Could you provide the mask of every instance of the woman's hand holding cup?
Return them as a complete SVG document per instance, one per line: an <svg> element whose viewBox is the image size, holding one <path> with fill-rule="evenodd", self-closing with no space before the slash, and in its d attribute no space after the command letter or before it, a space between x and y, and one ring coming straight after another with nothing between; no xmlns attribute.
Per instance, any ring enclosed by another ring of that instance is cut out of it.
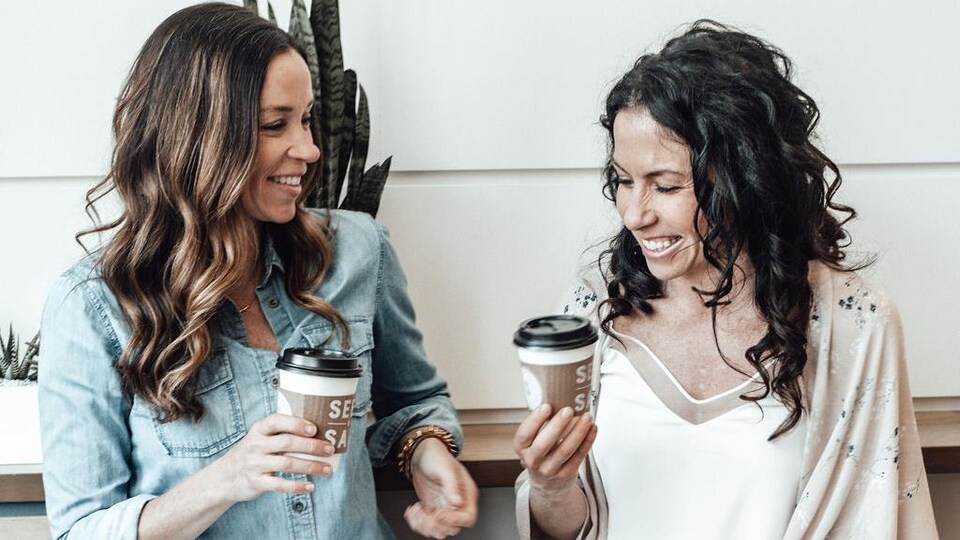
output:
<svg viewBox="0 0 960 540"><path fill-rule="evenodd" d="M530 413L521 423L514 437L513 446L529 476L531 489L548 498L564 496L570 489L576 489L577 472L589 452L596 437L597 429L589 412L575 417L571 407L564 407L551 418L552 409L549 404L543 404Z"/></svg>
<svg viewBox="0 0 960 540"><path fill-rule="evenodd" d="M314 438L317 427L312 423L300 418L282 414L273 414L255 423L245 437L224 456L209 466L209 472L214 473L223 493L233 502L254 500L266 492L275 492L301 494L312 492L314 488L313 482L285 479L274 474L282 472L315 476L329 476L332 470L329 464L285 455L291 453L307 454L321 457L332 456L335 449L328 442Z"/></svg>
<svg viewBox="0 0 960 540"><path fill-rule="evenodd" d="M578 469L589 452L596 437L597 429L588 410L592 383L594 345L599 336L587 318L570 315L551 315L529 319L521 323L513 340L518 349L528 405L533 410L519 426L513 442L514 449L528 473L531 490L551 500L559 500L575 488Z"/></svg>

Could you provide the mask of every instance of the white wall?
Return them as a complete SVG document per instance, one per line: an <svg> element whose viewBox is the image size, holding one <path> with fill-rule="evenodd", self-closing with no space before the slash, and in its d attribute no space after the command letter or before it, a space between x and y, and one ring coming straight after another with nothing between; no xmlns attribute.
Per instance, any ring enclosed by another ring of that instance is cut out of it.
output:
<svg viewBox="0 0 960 540"><path fill-rule="evenodd" d="M734 23L780 44L797 62L800 82L823 105L823 132L829 153L842 162L858 164L956 162L960 157L960 135L953 122L960 114L960 70L956 70L956 22L960 17L960 4L953 0L928 0L877 5L867 1L766 2L762 0L734 0L721 3L687 0L656 5L628 0L604 0L587 4L572 1L446 0L391 1L353 0L342 3L344 43L348 64L357 69L373 100L373 156L395 153L397 170L478 170L596 167L601 149L594 129L602 91L644 50L651 50L680 25L700 17L713 17ZM17 104L5 113L0 148L0 177L92 176L102 173L109 148L108 122L116 90L139 46L158 21L191 0L71 2L67 0L32 2L5 1L0 26L4 73L17 73L17 83L0 87L0 103Z"/></svg>

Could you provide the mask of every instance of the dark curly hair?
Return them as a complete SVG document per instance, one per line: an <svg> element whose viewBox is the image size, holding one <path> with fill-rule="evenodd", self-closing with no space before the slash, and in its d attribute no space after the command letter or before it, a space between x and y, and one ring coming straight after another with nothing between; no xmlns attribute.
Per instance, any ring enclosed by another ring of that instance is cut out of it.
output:
<svg viewBox="0 0 960 540"><path fill-rule="evenodd" d="M813 99L791 82L792 64L783 52L766 41L713 21L698 20L680 35L669 40L659 53L642 55L609 93L601 123L609 135L609 154L604 173L604 195L613 202L618 184L613 164L613 123L620 110L645 110L661 126L673 132L690 148L693 182L698 207L693 224L705 217L706 231L695 226L702 241L705 259L720 272L714 290L696 290L712 310L715 343L721 351L716 335L717 307L728 303L738 257L745 251L755 269L754 303L767 324L766 335L746 351L746 360L758 371L766 390L759 396L742 395L743 400L758 401L773 392L785 405L790 414L769 438L774 439L794 428L803 414L800 378L806 362L807 325L813 299L807 273L810 261L820 261L839 271L856 269L843 264L849 237L843 226L857 215L852 208L832 201L842 179L837 165L812 142L820 113ZM600 305L607 311L600 324L608 333L615 318L636 312L653 313L651 300L663 297L662 284L652 275L632 233L624 227L611 239L599 262L609 297ZM722 353L725 363L736 369Z"/></svg>

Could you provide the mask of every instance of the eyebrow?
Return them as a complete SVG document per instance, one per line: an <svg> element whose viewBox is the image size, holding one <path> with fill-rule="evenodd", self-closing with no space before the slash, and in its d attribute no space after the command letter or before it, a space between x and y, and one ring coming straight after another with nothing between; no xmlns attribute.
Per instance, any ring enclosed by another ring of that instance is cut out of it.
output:
<svg viewBox="0 0 960 540"><path fill-rule="evenodd" d="M261 113L273 112L288 113L294 112L296 110L292 107L287 105L277 105L279 106L274 106L262 108L260 110ZM312 100L308 105L305 110L309 110L313 108L314 103Z"/></svg>
<svg viewBox="0 0 960 540"><path fill-rule="evenodd" d="M645 174L644 177L653 178L669 174L678 175L682 175L682 173L678 171L671 169L656 169ZM611 160L614 166L621 171L625 173L627 172L625 168L614 160Z"/></svg>

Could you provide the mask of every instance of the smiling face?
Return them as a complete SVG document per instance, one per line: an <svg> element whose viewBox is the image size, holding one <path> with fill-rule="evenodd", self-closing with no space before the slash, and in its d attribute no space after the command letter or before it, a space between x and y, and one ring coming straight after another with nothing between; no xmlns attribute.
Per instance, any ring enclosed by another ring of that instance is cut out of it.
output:
<svg viewBox="0 0 960 540"><path fill-rule="evenodd" d="M295 217L297 200L301 193L301 177L306 173L308 164L315 162L320 158L320 151L314 143L310 132L310 118L313 102L313 95L308 67L302 57L293 48L275 56L269 63L260 99L258 139L254 175L241 197L242 208L251 217L259 222L287 223Z"/></svg>
<svg viewBox="0 0 960 540"><path fill-rule="evenodd" d="M626 109L616 115L613 127L614 146L613 161L618 180L615 201L624 226L636 238L651 274L664 284L664 292L669 293L677 285L704 287L708 285L712 267L704 258L702 244L694 225L698 204L695 197L689 148L675 136L657 123L645 109Z"/></svg>

